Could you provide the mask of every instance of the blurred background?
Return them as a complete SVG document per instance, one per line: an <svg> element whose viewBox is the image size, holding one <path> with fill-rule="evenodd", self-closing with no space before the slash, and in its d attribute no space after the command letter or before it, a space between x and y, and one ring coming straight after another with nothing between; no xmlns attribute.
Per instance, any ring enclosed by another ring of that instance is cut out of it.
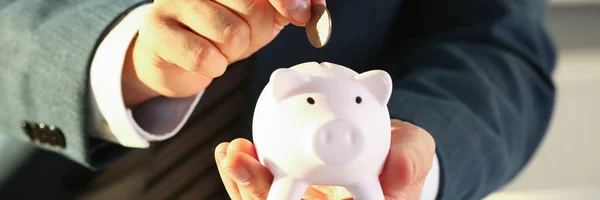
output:
<svg viewBox="0 0 600 200"><path fill-rule="evenodd" d="M484 200L591 200L600 199L600 142L600 78L600 0L552 0L552 5L549 15L549 29L556 43L560 54L555 79L558 91L556 111L547 136L533 159L521 174L511 183L502 190L490 196Z"/></svg>

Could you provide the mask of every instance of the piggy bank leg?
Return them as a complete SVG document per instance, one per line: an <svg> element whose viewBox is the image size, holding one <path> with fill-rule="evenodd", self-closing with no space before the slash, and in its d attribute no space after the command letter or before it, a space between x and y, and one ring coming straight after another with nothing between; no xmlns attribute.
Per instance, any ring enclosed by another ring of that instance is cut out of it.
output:
<svg viewBox="0 0 600 200"><path fill-rule="evenodd" d="M354 200L384 200L385 198L379 181L377 177L373 179L365 180L366 181L361 181L357 184L346 187L347 189L351 194Z"/></svg>
<svg viewBox="0 0 600 200"><path fill-rule="evenodd" d="M267 200L300 200L310 185L291 177L275 177L267 198Z"/></svg>

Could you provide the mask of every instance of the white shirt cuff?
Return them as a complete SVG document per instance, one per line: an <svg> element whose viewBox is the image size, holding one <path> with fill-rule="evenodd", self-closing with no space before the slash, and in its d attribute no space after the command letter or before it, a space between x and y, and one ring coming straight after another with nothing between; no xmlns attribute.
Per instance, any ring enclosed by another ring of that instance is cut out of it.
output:
<svg viewBox="0 0 600 200"><path fill-rule="evenodd" d="M129 13L107 34L98 47L91 66L90 77L93 96L90 100L91 104L92 125L93 130L90 135L128 147L137 148L147 148L150 141L165 140L175 135L187 121L203 94L203 91L195 96L184 98L173 98L159 97L148 101L131 110L126 108L124 103L121 85L121 77L126 53L133 39L136 35L143 20L150 8L151 4L145 4L135 9Z"/></svg>
<svg viewBox="0 0 600 200"><path fill-rule="evenodd" d="M421 195L420 200L435 200L437 196L439 191L440 177L441 176L440 171L440 167L438 158L436 153L433 160L432 167L428 173L423 189Z"/></svg>

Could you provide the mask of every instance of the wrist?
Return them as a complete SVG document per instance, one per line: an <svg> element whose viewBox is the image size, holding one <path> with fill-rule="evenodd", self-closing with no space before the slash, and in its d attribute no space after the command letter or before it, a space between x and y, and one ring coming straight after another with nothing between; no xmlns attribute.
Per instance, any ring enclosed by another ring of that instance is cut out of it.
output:
<svg viewBox="0 0 600 200"><path fill-rule="evenodd" d="M152 98L160 96L160 94L150 88L141 81L136 70L134 59L134 53L136 48L137 34L136 34L128 48L124 62L122 74L121 86L124 103L127 108L130 108L142 103Z"/></svg>

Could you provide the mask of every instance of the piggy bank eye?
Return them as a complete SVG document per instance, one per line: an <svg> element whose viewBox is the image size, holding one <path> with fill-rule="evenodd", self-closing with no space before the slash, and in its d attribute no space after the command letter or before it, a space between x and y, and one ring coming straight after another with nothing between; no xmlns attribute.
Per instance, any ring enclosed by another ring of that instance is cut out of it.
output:
<svg viewBox="0 0 600 200"><path fill-rule="evenodd" d="M315 101L312 97L308 97L307 100L308 103L312 105L316 102Z"/></svg>
<svg viewBox="0 0 600 200"><path fill-rule="evenodd" d="M359 104L362 102L362 98L359 96L358 95L355 99L355 101L358 105Z"/></svg>

